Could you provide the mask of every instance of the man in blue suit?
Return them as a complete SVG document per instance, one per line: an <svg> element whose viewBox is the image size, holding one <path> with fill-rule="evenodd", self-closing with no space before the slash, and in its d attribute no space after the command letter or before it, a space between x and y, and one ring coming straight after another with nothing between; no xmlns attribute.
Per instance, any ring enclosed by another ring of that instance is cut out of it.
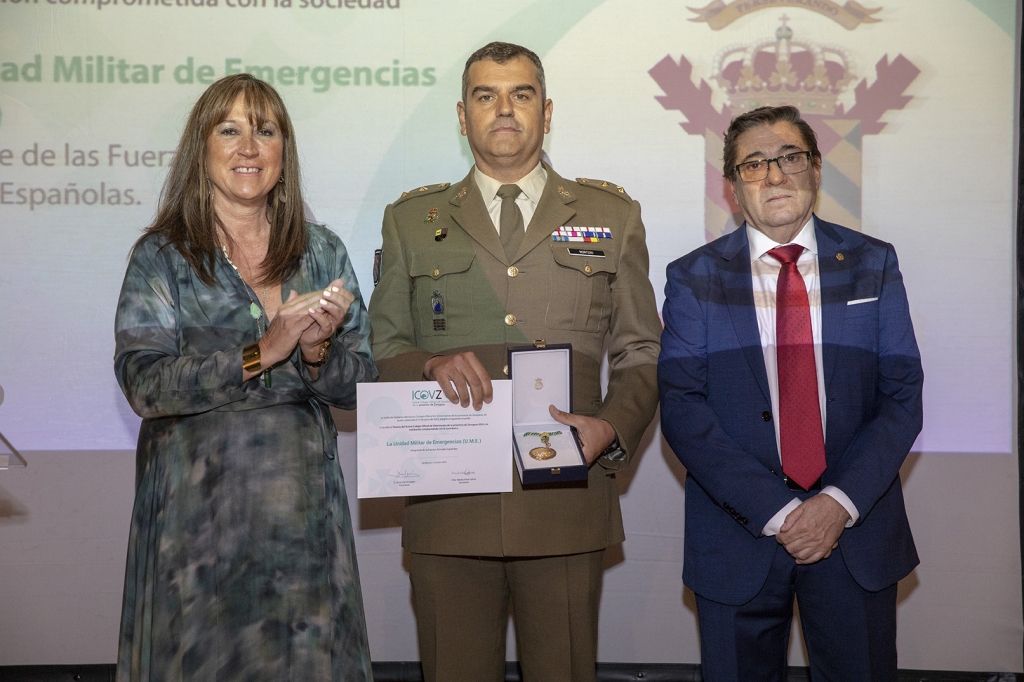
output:
<svg viewBox="0 0 1024 682"><path fill-rule="evenodd" d="M746 220L741 228L673 262L668 267L659 378L663 435L687 469L684 582L696 595L705 682L784 680L794 596L798 601L813 680L896 680L896 584L919 563L904 507L899 470L921 427L923 374L902 278L892 245L820 219L813 214L822 165L814 132L794 107L763 107L735 118L725 136L724 171Z"/></svg>

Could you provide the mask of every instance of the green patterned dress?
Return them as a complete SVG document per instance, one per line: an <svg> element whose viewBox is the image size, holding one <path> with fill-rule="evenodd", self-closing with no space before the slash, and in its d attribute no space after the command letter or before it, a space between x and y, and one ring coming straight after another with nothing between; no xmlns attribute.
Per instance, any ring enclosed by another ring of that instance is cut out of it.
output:
<svg viewBox="0 0 1024 682"><path fill-rule="evenodd" d="M333 339L328 360L313 381L298 354L272 371L272 388L257 377L242 384L241 349L257 339L248 290L222 254L217 254L215 286L206 287L175 248L154 235L143 239L132 252L120 295L116 318L115 373L126 398L142 420L137 449L136 498L130 532L117 669L117 681L370 681L372 677L350 515L337 454L336 430L328 405L352 410L356 403L356 383L377 379L369 342L369 321L346 249L337 235L310 223L308 245L298 272L281 286L285 299L292 288L303 294L342 276L355 297L348 317Z"/></svg>

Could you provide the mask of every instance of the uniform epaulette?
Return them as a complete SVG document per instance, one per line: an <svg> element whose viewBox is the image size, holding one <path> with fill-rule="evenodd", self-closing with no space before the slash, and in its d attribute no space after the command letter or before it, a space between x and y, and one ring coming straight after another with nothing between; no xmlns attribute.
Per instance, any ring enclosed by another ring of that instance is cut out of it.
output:
<svg viewBox="0 0 1024 682"><path fill-rule="evenodd" d="M633 200L625 191L623 187L607 181L585 178L576 178L576 182L585 186L604 190L619 197L628 202Z"/></svg>
<svg viewBox="0 0 1024 682"><path fill-rule="evenodd" d="M396 205L406 200L414 197L426 195L442 191L450 187L450 183L442 183L438 184L423 186L403 192L401 196L392 203Z"/></svg>

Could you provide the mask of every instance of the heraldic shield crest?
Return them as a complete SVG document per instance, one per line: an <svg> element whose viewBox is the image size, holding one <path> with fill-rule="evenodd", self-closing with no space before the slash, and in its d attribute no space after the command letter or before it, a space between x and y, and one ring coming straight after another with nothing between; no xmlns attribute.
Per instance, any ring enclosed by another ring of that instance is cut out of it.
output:
<svg viewBox="0 0 1024 682"><path fill-rule="evenodd" d="M797 35L784 14L774 35L743 45L725 46L711 60L710 84L702 79L698 87L693 81L693 64L683 55L676 61L669 54L651 68L648 72L666 94L655 97L665 109L680 111L687 120L680 124L686 133L705 138L705 229L707 242L734 230L743 220L729 184L723 180L721 163L725 132L734 116L761 106L795 105L817 134L823 169L817 211L822 217L857 230L861 229L862 140L865 135L876 135L886 127L881 117L889 110L902 109L912 98L904 93L921 71L901 54L890 60L886 54L875 64L876 78L871 85L860 74L852 51L841 46L817 43ZM847 110L839 99L854 83L854 104ZM726 97L725 105L717 110L712 103L713 87Z"/></svg>

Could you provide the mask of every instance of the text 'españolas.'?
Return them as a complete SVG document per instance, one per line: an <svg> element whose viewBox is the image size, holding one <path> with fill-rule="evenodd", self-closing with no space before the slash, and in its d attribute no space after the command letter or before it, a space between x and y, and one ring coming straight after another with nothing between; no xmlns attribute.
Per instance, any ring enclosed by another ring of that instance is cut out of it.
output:
<svg viewBox="0 0 1024 682"><path fill-rule="evenodd" d="M404 64L395 57L390 64L358 65L274 65L263 63L259 60L228 57L218 66L199 63L191 56L177 63L167 64L138 62L123 57L99 54L93 55L58 55L45 59L38 53L28 60L7 60L0 56L0 83L87 85L100 87L164 85L210 85L219 77L246 72L276 86L308 88L317 93L324 93L334 88L363 87L430 87L436 83L436 66L423 67Z"/></svg>
<svg viewBox="0 0 1024 682"><path fill-rule="evenodd" d="M111 169L120 174L126 169L167 168L174 156L174 150L142 149L112 142L102 147L84 147L67 142L56 145L43 145L35 142L22 148L0 148L0 172L9 169L53 170L57 172L72 169ZM145 203L139 190L92 178L85 182L62 181L50 186L8 180L0 176L0 207L22 208L34 211L38 208L57 206L112 207L139 205Z"/></svg>

